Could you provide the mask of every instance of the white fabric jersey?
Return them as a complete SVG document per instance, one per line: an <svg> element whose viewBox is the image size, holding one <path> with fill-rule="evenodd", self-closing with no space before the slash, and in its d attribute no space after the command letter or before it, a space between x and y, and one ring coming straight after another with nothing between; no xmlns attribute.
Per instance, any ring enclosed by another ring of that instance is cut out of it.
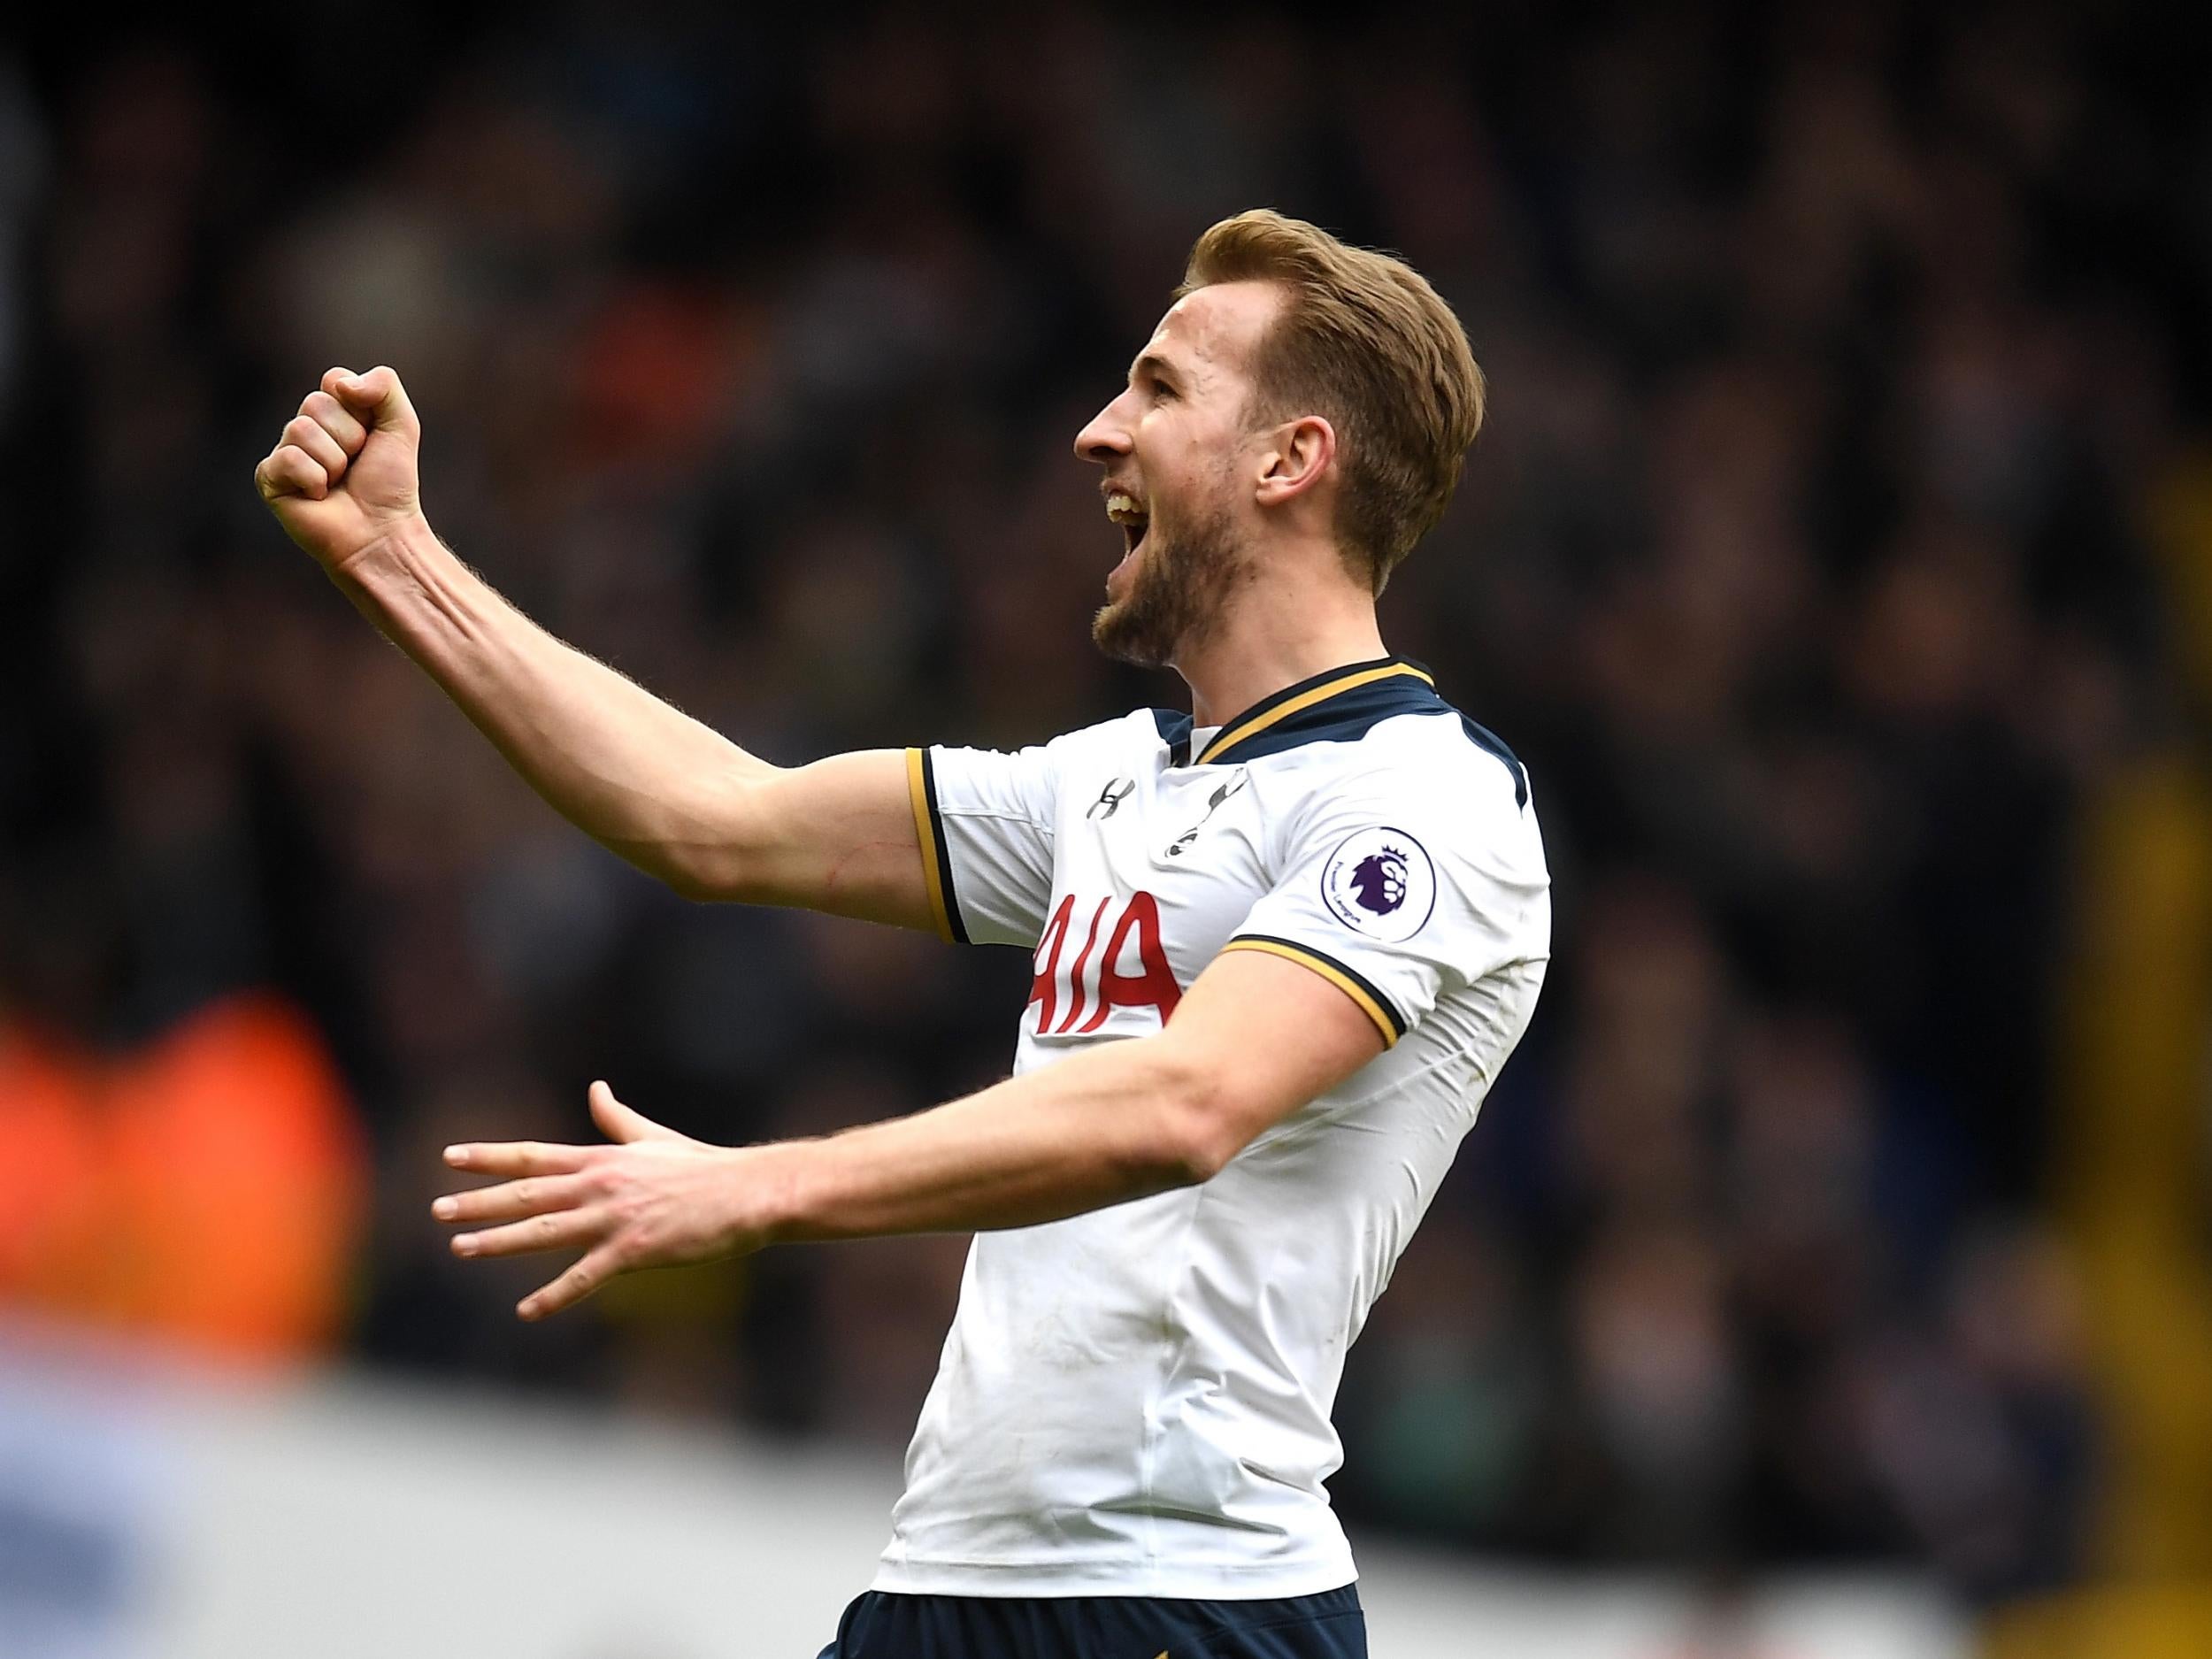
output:
<svg viewBox="0 0 2212 1659"><path fill-rule="evenodd" d="M1549 950L1548 879L1525 770L1501 742L1444 703L1418 666L1391 658L1339 669L1281 691L1209 735L1187 717L1142 710L1014 754L943 748L910 752L910 774L934 906L949 938L1033 948L1036 979L1020 1025L1017 1073L1094 1045L1158 1032L1183 992L1223 949L1263 949L1302 964L1339 987L1378 1025L1386 1048L1344 1083L1265 1132L1209 1182L1043 1225L976 1236L955 1319L906 1461L906 1486L873 1586L888 1592L1013 1596L1122 1594L1217 1599L1302 1596L1352 1582L1355 1565L1323 1486L1342 1456L1330 1416L1344 1356L1532 1011Z"/></svg>

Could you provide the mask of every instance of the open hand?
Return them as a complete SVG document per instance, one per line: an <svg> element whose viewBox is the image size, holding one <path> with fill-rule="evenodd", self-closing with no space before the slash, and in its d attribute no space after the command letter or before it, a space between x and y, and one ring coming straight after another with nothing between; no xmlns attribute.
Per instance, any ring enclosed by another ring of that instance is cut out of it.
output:
<svg viewBox="0 0 2212 1659"><path fill-rule="evenodd" d="M504 1223L454 1236L450 1247L461 1257L503 1256L552 1249L581 1248L585 1253L575 1264L518 1304L520 1317L537 1320L577 1303L617 1274L641 1268L696 1263L755 1251L768 1240L764 1227L749 1217L758 1210L757 1183L747 1180L747 1160L757 1149L713 1147L654 1123L616 1100L606 1082L595 1081L588 1090L591 1116L613 1144L599 1146L517 1142L456 1145L446 1149L445 1161L457 1170L504 1178L499 1184L440 1197L432 1207L436 1219L455 1224Z"/></svg>
<svg viewBox="0 0 2212 1659"><path fill-rule="evenodd" d="M259 495L294 540L336 575L365 549L420 517L418 466L419 422L395 370L380 366L362 375L334 366L281 432L277 444L255 469Z"/></svg>

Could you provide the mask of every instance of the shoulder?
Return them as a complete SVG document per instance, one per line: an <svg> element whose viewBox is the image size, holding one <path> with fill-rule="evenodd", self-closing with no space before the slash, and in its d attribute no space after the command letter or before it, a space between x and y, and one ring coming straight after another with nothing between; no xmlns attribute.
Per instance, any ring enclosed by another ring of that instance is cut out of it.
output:
<svg viewBox="0 0 2212 1659"><path fill-rule="evenodd" d="M956 741L942 742L931 746L935 752L960 757L1013 757L1033 764L1056 765L1071 760L1092 759L1135 750L1147 752L1160 742L1153 710L1133 711L1032 742L1012 750L981 748Z"/></svg>
<svg viewBox="0 0 2212 1659"><path fill-rule="evenodd" d="M1061 733L1044 744L1047 751L1056 756L1094 756L1134 753L1149 754L1165 740L1169 722L1180 720L1187 730L1189 717L1172 715L1167 711L1139 709Z"/></svg>
<svg viewBox="0 0 2212 1659"><path fill-rule="evenodd" d="M1087 780L1135 776L1150 769L1164 741L1153 710L1139 710L1060 733L1024 753L1056 794L1093 786Z"/></svg>
<svg viewBox="0 0 2212 1659"><path fill-rule="evenodd" d="M1448 704L1432 712L1399 717L1379 724L1344 757L1348 776L1421 800L1443 803L1490 818L1534 818L1532 786L1528 769L1510 747L1486 727Z"/></svg>
<svg viewBox="0 0 2212 1659"><path fill-rule="evenodd" d="M1351 799L1368 804L1395 803L1426 810L1443 810L1486 820L1534 817L1532 787L1528 770L1513 750L1488 729L1440 702L1429 710L1394 715L1365 729L1356 740L1312 743L1253 763L1255 775L1266 778L1282 794L1323 800Z"/></svg>
<svg viewBox="0 0 2212 1659"><path fill-rule="evenodd" d="M1302 842L1331 839L1348 844L1362 835L1409 837L1432 858L1525 883L1548 881L1528 771L1509 748L1486 729L1447 706L1380 721L1355 741L1314 744L1263 762L1275 810Z"/></svg>
<svg viewBox="0 0 2212 1659"><path fill-rule="evenodd" d="M1163 740L1152 711L1144 709L1069 731L1014 751L939 745L920 755L914 766L918 787L940 799L943 811L992 814L1010 811L1045 829L1056 818L1059 803L1071 793L1079 795L1120 778L1133 781L1156 763Z"/></svg>

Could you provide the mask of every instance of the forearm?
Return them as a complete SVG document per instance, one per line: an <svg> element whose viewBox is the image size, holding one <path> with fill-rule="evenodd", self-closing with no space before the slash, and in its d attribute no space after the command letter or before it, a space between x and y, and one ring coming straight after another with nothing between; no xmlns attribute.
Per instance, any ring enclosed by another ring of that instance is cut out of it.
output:
<svg viewBox="0 0 2212 1659"><path fill-rule="evenodd" d="M1010 1228L1041 1224L1204 1180L1234 1151L1220 1143L1202 1070L1185 1062L1174 1044L1152 1037L1088 1051L916 1116L854 1129L828 1138L757 1148L768 1179L743 1182L771 1210L757 1224L770 1240L793 1241Z"/></svg>
<svg viewBox="0 0 2212 1659"><path fill-rule="evenodd" d="M774 769L610 668L551 636L508 603L453 553L418 518L410 528L365 549L333 579L364 613L430 675L535 790L580 828L636 865L687 891L706 885L701 872L731 856L742 827L746 787Z"/></svg>
<svg viewBox="0 0 2212 1659"><path fill-rule="evenodd" d="M519 1306L533 1319L576 1303L617 1272L749 1253L773 1242L1010 1228L1041 1224L1209 1179L1270 1125L1341 1083L1382 1050L1376 1024L1336 985L1299 964L1256 952L1225 952L1200 975L1162 1033L1091 1048L933 1111L822 1139L730 1148L681 1137L622 1105L603 1081L590 1088L592 1115L615 1145L595 1148L516 1143L451 1147L446 1159L454 1169L502 1178L502 1184L440 1197L434 1210L442 1221L485 1229L456 1237L457 1253L487 1257L580 1246L585 1256Z"/></svg>

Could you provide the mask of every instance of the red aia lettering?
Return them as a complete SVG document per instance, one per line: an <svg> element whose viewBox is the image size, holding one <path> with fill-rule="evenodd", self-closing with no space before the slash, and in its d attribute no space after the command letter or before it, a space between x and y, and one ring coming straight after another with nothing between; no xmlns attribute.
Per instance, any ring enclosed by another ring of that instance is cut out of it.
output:
<svg viewBox="0 0 2212 1659"><path fill-rule="evenodd" d="M1141 891L1135 894L1114 928L1100 965L1099 1005L1081 1031L1096 1031L1114 1007L1152 1006L1164 1025L1180 999L1180 990L1164 956L1156 902L1149 893ZM1123 975L1118 966L1123 946L1133 931L1137 935L1140 973Z"/></svg>
<svg viewBox="0 0 2212 1659"><path fill-rule="evenodd" d="M1087 990L1086 970L1097 939L1100 923L1110 899L1102 899L1096 907L1083 944L1070 974L1071 1002L1067 1015L1056 1030L1062 1033L1071 1030L1083 1011ZM1045 1028L1041 1022L1040 1032Z"/></svg>
<svg viewBox="0 0 2212 1659"><path fill-rule="evenodd" d="M1074 901L1072 894L1064 897L1056 910L1040 942L1035 972L1026 1006L1043 1003L1037 1029L1041 1034L1049 1027L1057 1004L1057 978L1060 959ZM1046 944L1049 944L1049 955L1046 955Z"/></svg>
<svg viewBox="0 0 2212 1659"><path fill-rule="evenodd" d="M1057 1025L1059 964L1071 922L1073 895L1063 898L1041 938L1028 1003L1041 1004L1036 1032L1085 1034L1097 1031L1116 1007L1152 1007L1164 1025L1180 1001L1181 991L1164 953L1156 901L1148 892L1135 893L1115 922L1093 975L1090 971L1103 916L1110 900L1099 901L1070 974L1070 1004ZM1122 955L1133 936L1138 971L1123 972ZM1096 998L1088 1019L1078 1025L1094 993Z"/></svg>

